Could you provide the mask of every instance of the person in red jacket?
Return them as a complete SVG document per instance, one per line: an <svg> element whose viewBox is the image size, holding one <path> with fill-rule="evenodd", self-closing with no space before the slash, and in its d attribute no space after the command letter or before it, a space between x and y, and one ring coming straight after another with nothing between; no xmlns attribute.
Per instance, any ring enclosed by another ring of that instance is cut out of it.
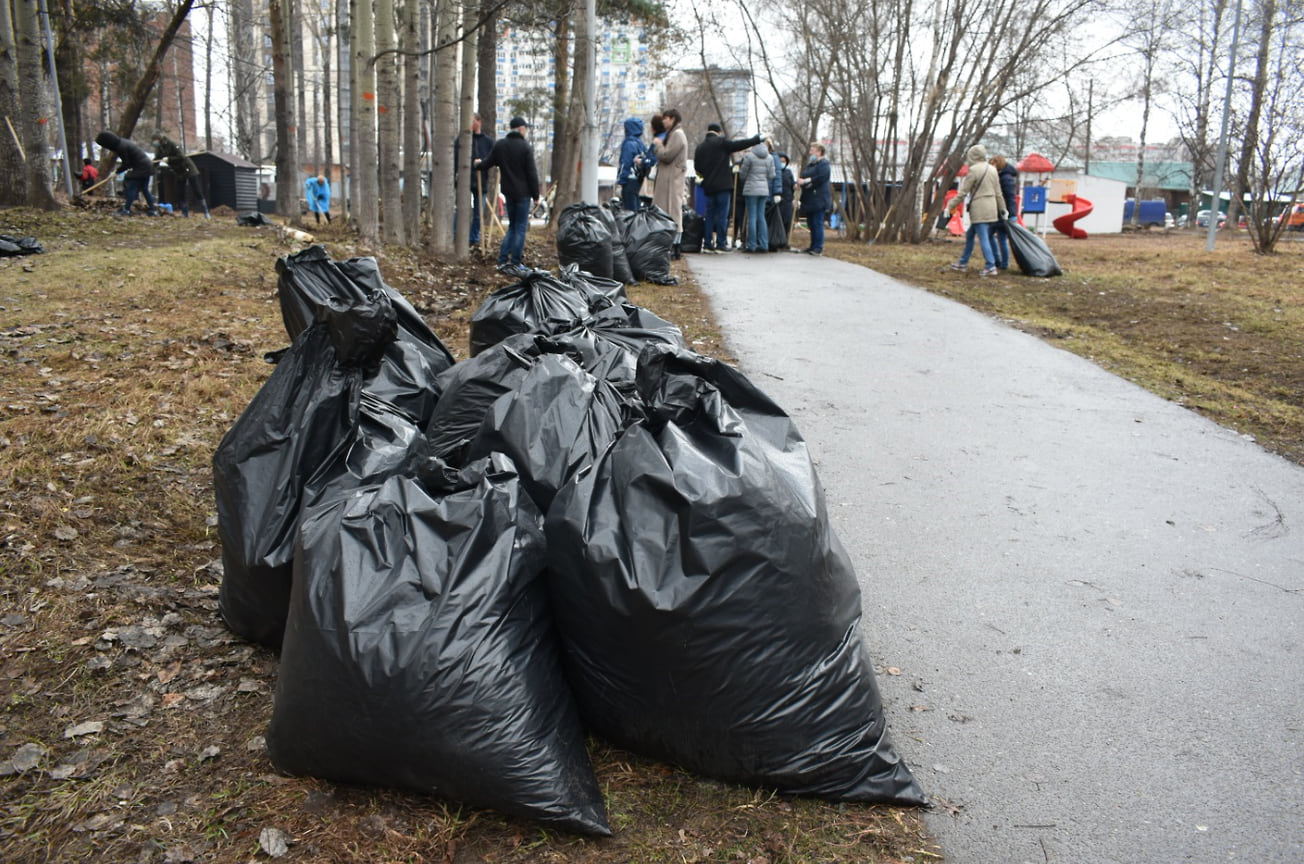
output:
<svg viewBox="0 0 1304 864"><path fill-rule="evenodd" d="M99 178L98 172L90 158L84 158L84 166L81 172L78 176L80 183L80 188L84 192L90 189L98 182Z"/></svg>

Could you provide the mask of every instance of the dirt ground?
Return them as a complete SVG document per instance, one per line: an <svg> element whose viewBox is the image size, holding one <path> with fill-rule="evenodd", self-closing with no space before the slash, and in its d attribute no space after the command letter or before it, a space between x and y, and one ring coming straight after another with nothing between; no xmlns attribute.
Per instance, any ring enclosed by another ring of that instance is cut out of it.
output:
<svg viewBox="0 0 1304 864"><path fill-rule="evenodd" d="M570 836L440 799L283 776L271 766L263 742L276 680L277 657L230 634L216 612L221 569L212 486L211 453L270 372L263 355L288 344L275 294L275 259L300 248L269 228L241 228L228 211L212 220L114 218L104 205L49 214L0 211L0 234L36 235L46 254L0 259L0 735L0 862L240 862L278 859L309 862L746 862L915 862L941 859L915 811L778 798L770 793L715 783L592 742L591 751L615 836L602 841ZM418 308L458 357L467 355L467 322L487 292L504 283L486 259L445 262L405 250L377 254L383 276ZM679 325L696 350L728 359L707 305L687 281L682 286L636 286L630 298ZM336 259L371 253L340 228L309 228ZM536 266L555 265L546 234L532 232L527 255Z"/></svg>

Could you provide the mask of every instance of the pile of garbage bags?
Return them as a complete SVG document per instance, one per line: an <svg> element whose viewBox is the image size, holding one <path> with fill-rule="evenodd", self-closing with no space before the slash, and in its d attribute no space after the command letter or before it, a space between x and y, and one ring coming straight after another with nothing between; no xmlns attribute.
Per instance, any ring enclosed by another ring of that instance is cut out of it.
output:
<svg viewBox="0 0 1304 864"><path fill-rule="evenodd" d="M457 364L411 306L383 282L372 258L335 262L317 246L277 262L282 313L291 341L262 389L222 440L213 459L224 567L220 611L232 631L282 652L267 746L274 764L286 772L436 794L586 834L611 833L585 745L586 733L716 779L843 801L922 804L924 795L889 741L873 669L860 635L861 597L849 558L832 530L814 465L790 417L738 371L687 349L678 327L628 302L619 283L572 268L533 272L491 294L473 317L471 358Z"/></svg>
<svg viewBox="0 0 1304 864"><path fill-rule="evenodd" d="M638 210L623 209L617 199L606 207L580 202L566 206L558 217L557 248L560 263L564 266L573 265L586 272L627 284L642 281L665 285L677 284L677 279L671 274L670 263L676 228L674 218L643 198Z"/></svg>

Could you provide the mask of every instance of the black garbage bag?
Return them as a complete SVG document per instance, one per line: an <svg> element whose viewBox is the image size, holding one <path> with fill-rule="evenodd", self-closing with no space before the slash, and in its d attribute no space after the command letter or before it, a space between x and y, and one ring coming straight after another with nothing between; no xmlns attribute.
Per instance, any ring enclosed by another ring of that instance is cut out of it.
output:
<svg viewBox="0 0 1304 864"><path fill-rule="evenodd" d="M765 215L769 232L768 241L768 248L772 253L788 248L788 234L783 221L780 206L771 198L766 200L765 209Z"/></svg>
<svg viewBox="0 0 1304 864"><path fill-rule="evenodd" d="M582 270L575 264L559 267L557 274L557 278L564 283L606 298L616 303L628 301L625 289L625 283L613 278L604 278Z"/></svg>
<svg viewBox="0 0 1304 864"><path fill-rule="evenodd" d="M649 416L628 426L588 473L562 488L547 516L549 584L572 687L588 728L620 746L723 780L833 799L921 805L925 797L891 745L870 659L859 636L861 597L849 558L831 529L820 485L804 443L788 416L738 372L715 360L651 344L640 357L639 388Z"/></svg>
<svg viewBox="0 0 1304 864"><path fill-rule="evenodd" d="M340 365L325 324L306 329L283 355L266 382L220 442L213 456L214 485L224 570L219 595L219 610L230 629L245 639L275 648L280 645L290 594L295 527L308 480L317 466L336 462L347 447L356 421L363 379L362 369Z"/></svg>
<svg viewBox="0 0 1304 864"><path fill-rule="evenodd" d="M1062 275L1062 270L1044 240L1020 224L1015 219L1009 218L1005 223L1008 233L1011 251L1021 271L1026 275L1037 277L1050 277Z"/></svg>
<svg viewBox="0 0 1304 864"><path fill-rule="evenodd" d="M305 511L298 535L293 600L280 663L273 712L266 736L269 755L279 770L336 781L405 789L434 794L588 834L609 835L602 795L592 772L581 727L563 674L541 574L544 552L539 512L523 493L509 460L500 455L455 472L431 462L414 477L397 475L379 485L323 497Z"/></svg>
<svg viewBox="0 0 1304 864"><path fill-rule="evenodd" d="M627 254L633 275L636 279L657 284L678 284L670 272L671 253L677 226L671 216L653 204L636 211L622 211L619 215L625 240Z"/></svg>
<svg viewBox="0 0 1304 864"><path fill-rule="evenodd" d="M522 333L544 333L587 317L594 293L585 286L577 286L558 279L543 271L536 270L525 276L520 282L496 290L490 294L472 316L469 337L470 356L474 356L511 335Z"/></svg>
<svg viewBox="0 0 1304 864"><path fill-rule="evenodd" d="M439 382L442 395L425 429L432 455L458 468L467 464L470 444L493 403L501 396L515 388L545 352L567 350L554 346L548 338L537 334L524 333L510 336L473 357L459 363L441 375Z"/></svg>
<svg viewBox="0 0 1304 864"><path fill-rule="evenodd" d="M241 226L257 227L258 226L269 226L275 224L262 213L257 211L251 211L237 216L237 224Z"/></svg>
<svg viewBox="0 0 1304 864"><path fill-rule="evenodd" d="M18 237L0 233L0 256L7 257L13 257L34 254L43 254L45 250L41 244L35 237L29 236Z"/></svg>
<svg viewBox="0 0 1304 864"><path fill-rule="evenodd" d="M552 334L551 341L573 346L578 354L580 365L594 377L613 382L634 382L638 355L647 344L655 342L682 348L686 345L679 328L641 307L627 302L597 312L568 330Z"/></svg>
<svg viewBox="0 0 1304 864"><path fill-rule="evenodd" d="M626 249L623 226L615 213L621 209L619 199L615 199L600 211L599 216L603 219L612 235L612 269L611 278L625 285L632 284L636 282L629 263Z"/></svg>
<svg viewBox="0 0 1304 864"><path fill-rule="evenodd" d="M605 212L601 207L580 201L569 205L563 209L558 219L556 242L559 261L562 266L573 264L585 271L604 278L612 278L612 230L601 214Z"/></svg>
<svg viewBox="0 0 1304 864"><path fill-rule="evenodd" d="M473 461L499 452L508 456L518 469L522 485L541 512L546 512L559 489L581 470L589 466L611 442L621 428L627 401L634 397L632 388L620 392L613 384L590 375L565 354L543 354L513 388L493 402L471 442L468 458Z"/></svg>
<svg viewBox="0 0 1304 864"><path fill-rule="evenodd" d="M701 253L705 231L705 217L685 205L682 215L681 252Z"/></svg>
<svg viewBox="0 0 1304 864"><path fill-rule="evenodd" d="M435 378L455 363L451 353L412 305L395 289L385 283L374 258L359 258L337 261L330 258L324 247L317 245L277 260L278 294L284 324L292 339L309 326L334 304L344 303L354 310L382 300L391 307L397 323L396 338L391 340L371 372L366 383L367 392L404 410L421 426L426 422L439 396Z"/></svg>

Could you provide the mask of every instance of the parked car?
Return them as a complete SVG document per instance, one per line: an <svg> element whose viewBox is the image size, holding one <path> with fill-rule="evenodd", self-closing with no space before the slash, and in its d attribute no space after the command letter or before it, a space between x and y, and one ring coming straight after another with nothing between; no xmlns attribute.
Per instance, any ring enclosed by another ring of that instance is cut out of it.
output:
<svg viewBox="0 0 1304 864"><path fill-rule="evenodd" d="M1208 228L1210 221L1211 210L1200 210L1197 214L1196 223L1197 227L1202 228ZM1226 214L1220 211L1218 215L1218 228L1225 228Z"/></svg>
<svg viewBox="0 0 1304 864"><path fill-rule="evenodd" d="M1284 221L1288 230L1299 231L1304 231L1304 203L1297 203L1288 211L1284 211L1279 218Z"/></svg>
<svg viewBox="0 0 1304 864"><path fill-rule="evenodd" d="M1162 200L1149 200L1140 202L1140 211L1139 222L1142 227L1170 227L1169 222L1171 218L1166 209L1166 203ZM1124 225L1130 224L1135 203L1134 199L1127 199L1124 206L1123 221Z"/></svg>

